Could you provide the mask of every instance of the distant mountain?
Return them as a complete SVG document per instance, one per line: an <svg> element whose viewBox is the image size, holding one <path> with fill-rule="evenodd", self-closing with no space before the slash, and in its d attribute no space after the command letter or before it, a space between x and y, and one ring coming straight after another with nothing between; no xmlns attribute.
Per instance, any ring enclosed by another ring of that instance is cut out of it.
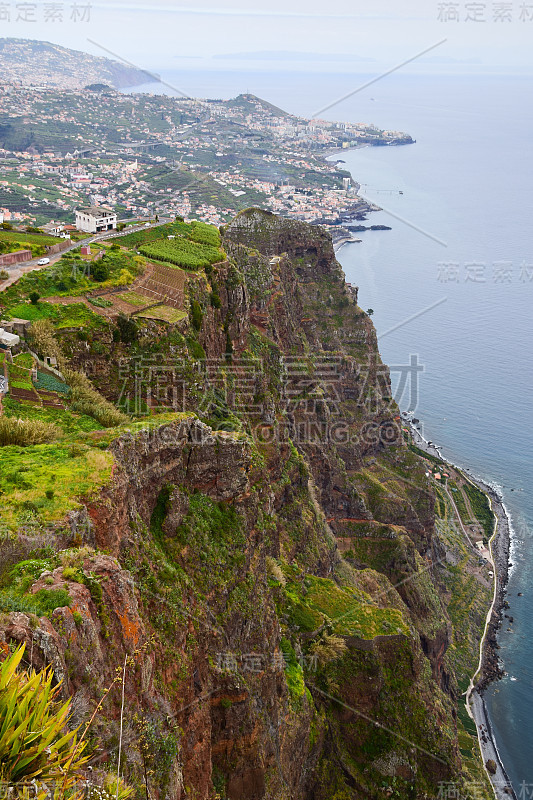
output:
<svg viewBox="0 0 533 800"><path fill-rule="evenodd" d="M290 116L289 114L276 106L252 94L241 94L237 97L226 102L226 105L230 107L238 107L253 113L259 109L260 109L278 117L283 117Z"/></svg>
<svg viewBox="0 0 533 800"><path fill-rule="evenodd" d="M107 58L93 56L83 52L69 49L53 43L28 39L0 38L0 67L3 83L17 83L27 85L80 89L90 84L102 83L110 85L118 89L154 81L154 75Z"/></svg>

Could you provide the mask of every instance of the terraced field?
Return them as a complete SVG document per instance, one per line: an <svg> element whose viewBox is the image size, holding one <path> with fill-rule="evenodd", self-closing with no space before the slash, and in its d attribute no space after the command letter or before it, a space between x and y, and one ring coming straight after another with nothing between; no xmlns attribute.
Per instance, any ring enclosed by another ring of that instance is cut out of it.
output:
<svg viewBox="0 0 533 800"><path fill-rule="evenodd" d="M187 314L185 311L179 310L167 305L161 305L149 309L143 312L137 313L135 317L139 317L149 319L160 320L171 324L175 324L186 318Z"/></svg>
<svg viewBox="0 0 533 800"><path fill-rule="evenodd" d="M152 302L164 301L166 305L172 306L177 309L182 309L184 305L185 291L184 293L187 276L185 272L178 268L158 264L153 266L153 272L152 270L135 290L141 295L151 298Z"/></svg>

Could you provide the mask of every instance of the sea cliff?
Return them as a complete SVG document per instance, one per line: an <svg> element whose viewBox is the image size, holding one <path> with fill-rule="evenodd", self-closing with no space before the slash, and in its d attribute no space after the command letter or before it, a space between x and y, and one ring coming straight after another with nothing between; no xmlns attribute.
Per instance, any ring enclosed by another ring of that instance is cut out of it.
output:
<svg viewBox="0 0 533 800"><path fill-rule="evenodd" d="M182 298L188 316L175 325L146 319L128 344L104 327L80 339L75 329L57 330L58 347L70 368L85 371L102 394L138 416L113 429L74 432L70 421L59 444L39 445L39 470L31 447L10 454L33 485L31 507L19 485L2 544L3 613L0 619L0 638L7 644L25 641L34 666L51 663L65 695L74 697L73 725L87 719L106 688L112 686L92 728L92 780L117 766L120 686L112 681L127 655L125 731L122 739L124 776L140 796L240 800L340 800L363 797L425 798L439 796L450 785L463 797L492 796L475 737L459 700L474 670L491 594L488 573L455 525L452 506L427 474L427 466L406 438L370 318L359 307L357 289L347 284L326 230L248 208L223 229L224 262L188 274ZM49 513L49 477L58 452L93 465L90 476L75 487L63 513ZM70 601L39 615L30 600L53 591ZM5 597L18 598L22 579L25 599L9 609Z"/></svg>

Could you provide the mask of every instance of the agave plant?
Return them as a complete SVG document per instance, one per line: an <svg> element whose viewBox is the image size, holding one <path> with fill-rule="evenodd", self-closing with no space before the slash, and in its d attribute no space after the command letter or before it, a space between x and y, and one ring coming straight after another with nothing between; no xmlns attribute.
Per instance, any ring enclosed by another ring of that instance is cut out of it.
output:
<svg viewBox="0 0 533 800"><path fill-rule="evenodd" d="M50 666L39 672L18 669L25 650L23 645L4 660L0 668L0 781L12 788L11 796L38 799L52 796L57 800L61 800L67 793L70 799L81 796L77 790L82 780L82 770L88 759L84 754L85 742L78 740L77 731L69 731L66 726L70 711L70 699L62 704L58 700L59 685L52 686L53 674Z"/></svg>

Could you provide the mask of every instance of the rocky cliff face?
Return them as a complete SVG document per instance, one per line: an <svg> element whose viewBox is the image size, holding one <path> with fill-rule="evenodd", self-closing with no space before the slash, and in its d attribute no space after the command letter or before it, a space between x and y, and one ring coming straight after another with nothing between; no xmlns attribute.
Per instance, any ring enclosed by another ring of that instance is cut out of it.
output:
<svg viewBox="0 0 533 800"><path fill-rule="evenodd" d="M114 465L109 483L72 512L61 542L69 546L34 571L33 594L45 587L67 590L73 602L40 619L19 612L3 616L0 631L5 641L27 641L35 665L49 661L75 703L76 721L85 719L105 688L111 686L93 731L94 770L112 769L117 759L117 731L120 685L113 682L126 657L125 775L141 794L154 797L244 800L325 800L366 797L435 797L442 782L455 781L464 791L476 770L462 763L457 731L457 663L449 658L455 632L447 606L454 599L439 570L448 550L435 528L435 500L420 460L406 445L371 321L357 305L357 290L346 283L326 232L251 209L238 216L223 233L228 260L208 274L189 279L189 298L202 306L202 325L165 333L147 326L118 381L120 350L104 357L87 347L72 351L73 363L84 366L110 395L133 403L140 384L143 405L177 412L106 441L96 432L87 437L113 453Z"/></svg>

